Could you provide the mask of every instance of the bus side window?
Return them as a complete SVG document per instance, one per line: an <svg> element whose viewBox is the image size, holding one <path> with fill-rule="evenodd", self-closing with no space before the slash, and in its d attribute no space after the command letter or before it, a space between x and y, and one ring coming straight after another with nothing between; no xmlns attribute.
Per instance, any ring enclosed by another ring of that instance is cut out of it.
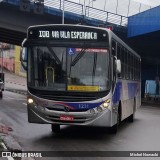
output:
<svg viewBox="0 0 160 160"><path fill-rule="evenodd" d="M138 63L139 72L139 81L141 78L141 62L140 58L138 62L139 64Z"/></svg>
<svg viewBox="0 0 160 160"><path fill-rule="evenodd" d="M130 67L131 77L130 77L132 81L133 79L133 55L130 55Z"/></svg>
<svg viewBox="0 0 160 160"><path fill-rule="evenodd" d="M124 75L125 74L124 76L126 80L128 75L127 76L128 72L127 67L127 52L125 48L124 50L124 59L125 71Z"/></svg>
<svg viewBox="0 0 160 160"><path fill-rule="evenodd" d="M128 53L128 71L130 81L132 76L131 75L131 54L129 50Z"/></svg>
<svg viewBox="0 0 160 160"><path fill-rule="evenodd" d="M127 49L127 79L130 79L130 60L129 51Z"/></svg>
<svg viewBox="0 0 160 160"><path fill-rule="evenodd" d="M122 68L122 78L125 78L125 54L123 46L121 49L121 54Z"/></svg>
<svg viewBox="0 0 160 160"><path fill-rule="evenodd" d="M118 43L117 50L117 59L121 60L121 48L119 44ZM118 77L121 78L122 77L121 74L118 74Z"/></svg>
<svg viewBox="0 0 160 160"><path fill-rule="evenodd" d="M138 58L136 58L136 80L140 79L139 78L139 69Z"/></svg>
<svg viewBox="0 0 160 160"><path fill-rule="evenodd" d="M112 42L112 49L111 47L112 51L112 55L115 56L116 56L116 43L113 39Z"/></svg>
<svg viewBox="0 0 160 160"><path fill-rule="evenodd" d="M136 68L135 61L135 56L133 56L133 80L135 80L135 75L136 77L135 72L135 66Z"/></svg>

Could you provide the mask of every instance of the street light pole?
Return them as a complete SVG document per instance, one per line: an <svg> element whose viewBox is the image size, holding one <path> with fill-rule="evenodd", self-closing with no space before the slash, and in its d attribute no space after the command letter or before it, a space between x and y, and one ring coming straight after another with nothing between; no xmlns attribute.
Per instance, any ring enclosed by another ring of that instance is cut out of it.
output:
<svg viewBox="0 0 160 160"><path fill-rule="evenodd" d="M104 8L104 12L106 9L106 0L105 1Z"/></svg>
<svg viewBox="0 0 160 160"><path fill-rule="evenodd" d="M1 73L3 73L3 45L2 47L3 44L1 42L0 46L1 58Z"/></svg>
<svg viewBox="0 0 160 160"><path fill-rule="evenodd" d="M93 2L97 1L95 0L89 0L88 6L90 7L91 2L92 4L92 8L93 6Z"/></svg>
<svg viewBox="0 0 160 160"><path fill-rule="evenodd" d="M91 2L92 4L92 8L93 6L93 2L97 1L95 0L89 0L88 6L89 8L90 6ZM88 7L88 15L89 17L89 9Z"/></svg>
<svg viewBox="0 0 160 160"><path fill-rule="evenodd" d="M117 1L116 12L117 15L118 7L118 0Z"/></svg>
<svg viewBox="0 0 160 160"><path fill-rule="evenodd" d="M62 24L64 24L64 4L65 0L63 0L63 4L62 17Z"/></svg>
<svg viewBox="0 0 160 160"><path fill-rule="evenodd" d="M3 72L3 49L1 50L2 56L2 74Z"/></svg>

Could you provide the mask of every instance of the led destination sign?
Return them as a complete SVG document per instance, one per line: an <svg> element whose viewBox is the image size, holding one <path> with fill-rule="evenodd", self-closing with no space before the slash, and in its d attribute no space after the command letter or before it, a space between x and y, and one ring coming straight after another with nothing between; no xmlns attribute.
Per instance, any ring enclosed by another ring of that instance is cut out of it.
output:
<svg viewBox="0 0 160 160"><path fill-rule="evenodd" d="M29 28L28 33L28 39L30 39L35 40L33 39L42 40L52 40L75 41L86 41L84 40L91 41L108 41L108 34L106 31L98 29L93 28L77 27L59 27L55 26L53 27L37 27Z"/></svg>
<svg viewBox="0 0 160 160"><path fill-rule="evenodd" d="M39 30L39 38L46 38L61 39L78 39L91 40L89 39L93 40L97 40L97 33L95 32L90 32L74 31L43 31Z"/></svg>

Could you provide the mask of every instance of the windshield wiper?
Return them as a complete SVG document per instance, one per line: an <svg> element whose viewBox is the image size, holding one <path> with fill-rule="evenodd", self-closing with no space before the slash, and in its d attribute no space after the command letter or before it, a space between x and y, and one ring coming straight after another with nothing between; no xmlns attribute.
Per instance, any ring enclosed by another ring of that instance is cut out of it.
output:
<svg viewBox="0 0 160 160"><path fill-rule="evenodd" d="M57 64L61 64L61 62L57 56L54 51L51 47L47 47L48 49L52 54L54 58L57 63Z"/></svg>
<svg viewBox="0 0 160 160"><path fill-rule="evenodd" d="M87 49L82 49L77 55L71 63L71 66L74 66L79 60L80 59L81 59L84 54L86 50Z"/></svg>
<svg viewBox="0 0 160 160"><path fill-rule="evenodd" d="M95 72L97 64L97 52L94 52L94 60L93 65L92 78L92 84L93 86L93 81L95 80L93 80L95 76Z"/></svg>

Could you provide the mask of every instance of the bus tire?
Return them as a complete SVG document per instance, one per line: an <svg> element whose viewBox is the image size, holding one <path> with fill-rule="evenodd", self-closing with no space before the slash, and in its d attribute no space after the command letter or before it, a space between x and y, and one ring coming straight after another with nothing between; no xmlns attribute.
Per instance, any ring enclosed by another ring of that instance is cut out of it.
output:
<svg viewBox="0 0 160 160"><path fill-rule="evenodd" d="M134 114L131 114L128 118L128 122L129 122L133 123L135 118L135 114L136 106L135 100L134 100L133 113Z"/></svg>
<svg viewBox="0 0 160 160"><path fill-rule="evenodd" d="M51 128L53 133L60 133L60 125L56 124L51 124Z"/></svg>
<svg viewBox="0 0 160 160"><path fill-rule="evenodd" d="M4 98L3 97L3 93L1 91L0 95L0 99Z"/></svg>

